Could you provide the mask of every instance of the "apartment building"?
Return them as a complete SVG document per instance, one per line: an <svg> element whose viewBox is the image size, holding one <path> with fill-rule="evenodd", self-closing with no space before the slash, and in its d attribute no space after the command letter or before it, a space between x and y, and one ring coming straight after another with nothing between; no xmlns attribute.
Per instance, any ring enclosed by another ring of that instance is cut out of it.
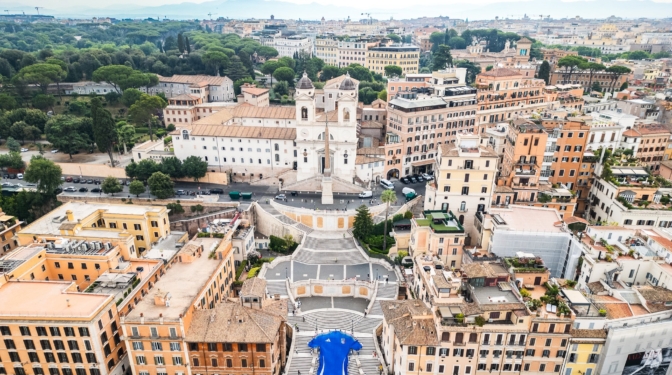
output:
<svg viewBox="0 0 672 375"><path fill-rule="evenodd" d="M324 37L319 37L315 39L315 56L323 60L325 65L338 66L339 56L339 43L338 39L334 38Z"/></svg>
<svg viewBox="0 0 672 375"><path fill-rule="evenodd" d="M467 234L457 218L453 213L449 211L428 210L423 213L425 219L411 219L411 226L409 246L410 253L414 255L423 254L429 254L430 257L438 259L444 264L452 269L461 267L463 252L463 248Z"/></svg>
<svg viewBox="0 0 672 375"><path fill-rule="evenodd" d="M549 79L549 85L578 84L583 86L587 90L592 90L592 85L596 83L605 90L612 87L617 91L628 79L628 75L620 75L614 83L615 74L606 71L598 72L594 72L591 78L591 73L588 71L575 70L570 76L565 69L556 69L551 71Z"/></svg>
<svg viewBox="0 0 672 375"><path fill-rule="evenodd" d="M553 161L550 170L549 182L556 184L561 184L565 186L569 189L574 189L580 176L581 166L586 148L590 127L583 122L573 121L561 121L545 120L541 122L547 132L552 133L552 137L555 138L555 151L553 155ZM584 181L588 179L588 176L584 176ZM588 156L593 156L592 151Z"/></svg>
<svg viewBox="0 0 672 375"><path fill-rule="evenodd" d="M5 254L15 249L18 245L18 241L15 236L21 229L23 222L18 220L16 217L5 214L0 208L0 244L1 248L0 252L0 256Z"/></svg>
<svg viewBox="0 0 672 375"><path fill-rule="evenodd" d="M187 95L199 97L203 103L210 102L224 102L231 101L235 98L233 85L233 81L227 77L200 75L174 75L170 77L159 76L159 83L155 86L147 88L148 93L155 95L161 92L168 98L183 95Z"/></svg>
<svg viewBox="0 0 672 375"><path fill-rule="evenodd" d="M71 241L98 241L119 243L127 257L138 257L155 244L164 240L170 235L170 226L167 208L159 206L147 206L76 201L67 202L23 228L18 234L18 241L20 245L27 245L36 241L51 241L62 238Z"/></svg>
<svg viewBox="0 0 672 375"><path fill-rule="evenodd" d="M413 93L406 95L398 95L388 103L388 112L387 141L385 145L386 159L385 174L390 178L431 171L438 145L454 141L458 133L470 133L474 131L476 116L476 89L464 86L454 86L435 90L433 95Z"/></svg>
<svg viewBox="0 0 672 375"><path fill-rule="evenodd" d="M358 39L356 40L350 40L338 41L337 54L337 66L341 68L346 67L352 64L359 64L368 68L367 61L367 50L371 47L376 45L377 43L368 41L363 39Z"/></svg>
<svg viewBox="0 0 672 375"><path fill-rule="evenodd" d="M254 85L248 85L245 87L241 87L242 101L240 99L239 102L250 104L255 107L269 107L270 103L269 98L269 89L258 88Z"/></svg>
<svg viewBox="0 0 672 375"><path fill-rule="evenodd" d="M623 140L624 132L634 128L636 117L622 112L623 111L599 110L591 113L592 119L589 124L590 128L589 137L586 146L586 150L590 150L595 151L604 148L614 151L620 148Z"/></svg>
<svg viewBox="0 0 672 375"><path fill-rule="evenodd" d="M412 45L391 45L370 48L366 56L367 67L374 73L385 74L384 68L389 65L394 65L399 66L402 70L402 74L415 74L419 73L419 66L420 48Z"/></svg>
<svg viewBox="0 0 672 375"><path fill-rule="evenodd" d="M497 68L478 74L475 82L478 89L478 117L480 122L494 123L531 115L531 114L548 106L548 101L544 92L545 84L544 80L526 77L519 71L506 68Z"/></svg>
<svg viewBox="0 0 672 375"><path fill-rule="evenodd" d="M508 128L504 145L503 163L498 178L498 185L504 187L510 187L513 196L502 194L495 195L494 205L506 205L517 202L533 202L538 197L542 173L542 162L546 161L548 135L544 127L538 124L524 120L514 120Z"/></svg>
<svg viewBox="0 0 672 375"><path fill-rule="evenodd" d="M660 162L664 160L664 156L667 150L672 134L668 128L661 124L650 124L646 125L642 124L633 128L640 136L639 146L636 153L636 157L640 161L642 165L649 167L656 174L660 168Z"/></svg>
<svg viewBox="0 0 672 375"><path fill-rule="evenodd" d="M625 113L636 116L640 119L644 120L655 121L657 120L660 114L660 109L656 103L648 100L638 99L633 99L629 100L617 101L618 108L622 110L623 113Z"/></svg>
<svg viewBox="0 0 672 375"><path fill-rule="evenodd" d="M434 167L435 173L435 180L428 183L426 192L424 208L443 211L454 210L459 215L458 220L469 232L473 226L474 216L477 212L485 212L489 210L495 184L495 178L498 171L498 158L492 149L481 146L481 139L478 135L466 134L457 134L455 143L446 143L439 145Z"/></svg>
<svg viewBox="0 0 672 375"><path fill-rule="evenodd" d="M416 74L404 77L390 77L387 82L387 103L391 100L399 93L409 94L412 91L417 91L422 92L422 89L430 87L430 82L433 74Z"/></svg>
<svg viewBox="0 0 672 375"><path fill-rule="evenodd" d="M120 321L123 339L129 356L131 371L135 374L191 374L191 367L195 365L190 355L190 347L187 339L198 310L207 309L211 312L215 305L229 297L230 287L234 280L234 269L230 238L219 239L213 238L200 238L187 243L175 256L175 261L170 264L166 272L143 297L136 305L134 309L123 316Z"/></svg>
<svg viewBox="0 0 672 375"><path fill-rule="evenodd" d="M313 51L313 39L309 37L301 35L293 35L291 36L274 36L272 40L273 40L271 47L275 48L278 52L278 57L292 57L296 54L305 54L312 57Z"/></svg>

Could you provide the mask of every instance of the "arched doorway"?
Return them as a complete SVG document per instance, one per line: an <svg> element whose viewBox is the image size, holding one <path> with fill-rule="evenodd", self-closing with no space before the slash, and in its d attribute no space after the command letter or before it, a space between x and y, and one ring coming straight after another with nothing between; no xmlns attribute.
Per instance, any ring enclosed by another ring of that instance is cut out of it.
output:
<svg viewBox="0 0 672 375"><path fill-rule="evenodd" d="M391 169L387 174L387 179L389 180L393 178L399 178L399 170L395 168L396 169Z"/></svg>

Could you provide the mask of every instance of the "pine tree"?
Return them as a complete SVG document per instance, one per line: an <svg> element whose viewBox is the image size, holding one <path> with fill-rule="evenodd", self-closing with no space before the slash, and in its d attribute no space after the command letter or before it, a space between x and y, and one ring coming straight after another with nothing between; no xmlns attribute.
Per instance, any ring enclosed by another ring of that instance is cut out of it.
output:
<svg viewBox="0 0 672 375"><path fill-rule="evenodd" d="M178 36L177 40L178 50L181 52L179 53L184 53L185 49L184 41L184 37L182 33L179 33Z"/></svg>
<svg viewBox="0 0 672 375"><path fill-rule="evenodd" d="M244 65L239 57L234 55L230 60L230 63L228 67L225 71L226 76L228 76L231 80L236 81L243 78L249 77L248 71Z"/></svg>
<svg viewBox="0 0 672 375"><path fill-rule="evenodd" d="M353 225L353 233L356 238L364 239L368 237L371 233L373 225L373 221L367 205L362 205L357 209L357 213Z"/></svg>
<svg viewBox="0 0 672 375"><path fill-rule="evenodd" d="M537 77L537 78L542 79L546 82L547 86L549 84L550 66L548 62L544 60L541 65L538 72Z"/></svg>

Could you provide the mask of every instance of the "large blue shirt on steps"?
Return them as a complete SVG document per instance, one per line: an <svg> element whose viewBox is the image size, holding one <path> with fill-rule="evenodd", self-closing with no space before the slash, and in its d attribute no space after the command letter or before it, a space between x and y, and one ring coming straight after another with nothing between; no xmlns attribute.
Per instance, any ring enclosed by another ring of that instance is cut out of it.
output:
<svg viewBox="0 0 672 375"><path fill-rule="evenodd" d="M334 331L317 336L308 343L309 348L320 348L319 367L316 375L348 375L348 354L351 349L357 351L362 348L361 343L349 335L339 331Z"/></svg>

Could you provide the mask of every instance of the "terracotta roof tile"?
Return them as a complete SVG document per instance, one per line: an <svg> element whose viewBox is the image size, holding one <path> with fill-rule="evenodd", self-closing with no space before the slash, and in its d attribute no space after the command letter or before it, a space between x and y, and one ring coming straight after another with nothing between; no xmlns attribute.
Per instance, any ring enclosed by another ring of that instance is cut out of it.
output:
<svg viewBox="0 0 672 375"><path fill-rule="evenodd" d="M265 311L244 307L237 303L231 302L217 303L213 309L196 310L193 315L191 325L185 339L190 342L221 342L230 343L234 342L249 343L274 343L276 335L285 319L281 316Z"/></svg>
<svg viewBox="0 0 672 375"><path fill-rule="evenodd" d="M289 140L294 140L296 137L296 128L290 128L261 127L253 126L220 125L194 125L189 135L196 136L223 137L248 138L280 139Z"/></svg>

